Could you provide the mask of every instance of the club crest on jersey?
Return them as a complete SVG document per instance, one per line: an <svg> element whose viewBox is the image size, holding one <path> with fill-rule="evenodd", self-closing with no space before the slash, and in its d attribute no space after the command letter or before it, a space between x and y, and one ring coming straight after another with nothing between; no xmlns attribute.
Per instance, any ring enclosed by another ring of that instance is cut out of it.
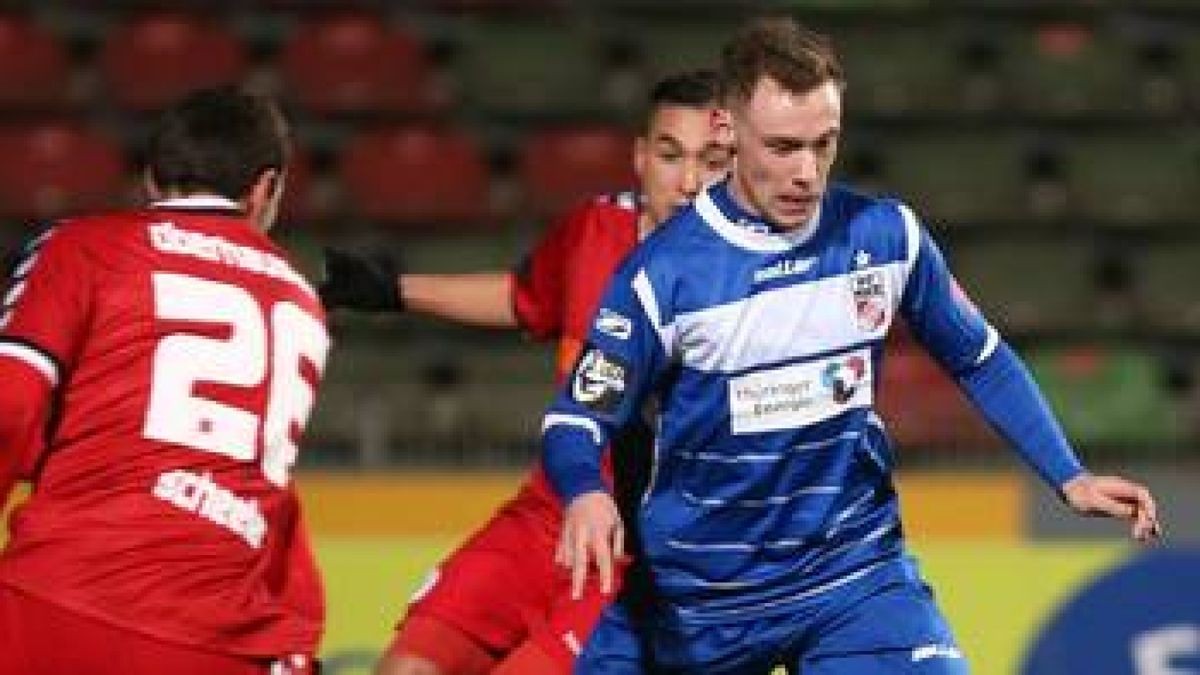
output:
<svg viewBox="0 0 1200 675"><path fill-rule="evenodd" d="M577 364L572 384L572 396L575 401L594 411L610 413L616 410L623 398L627 387L628 367L617 358L594 347L588 347Z"/></svg>
<svg viewBox="0 0 1200 675"><path fill-rule="evenodd" d="M595 320L595 328L600 332L621 340L627 340L631 337L633 329L632 321L627 317L607 308L601 308L598 313Z"/></svg>
<svg viewBox="0 0 1200 675"><path fill-rule="evenodd" d="M887 283L884 271L880 269L868 269L850 274L850 281L857 324L860 330L872 333L885 325L889 317L890 306Z"/></svg>

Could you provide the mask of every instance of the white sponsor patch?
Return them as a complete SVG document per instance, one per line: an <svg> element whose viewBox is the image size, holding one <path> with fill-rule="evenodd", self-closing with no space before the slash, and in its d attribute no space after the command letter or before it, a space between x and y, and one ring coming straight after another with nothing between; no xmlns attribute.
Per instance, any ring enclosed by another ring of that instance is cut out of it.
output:
<svg viewBox="0 0 1200 675"><path fill-rule="evenodd" d="M632 334L632 321L627 317L607 308L601 308L596 316L595 325L596 329L601 332L621 340L628 340Z"/></svg>
<svg viewBox="0 0 1200 675"><path fill-rule="evenodd" d="M851 408L868 407L872 404L872 367L869 349L859 350L816 361L791 365L732 378L728 383L732 433L738 434L769 432L806 426L830 418Z"/></svg>

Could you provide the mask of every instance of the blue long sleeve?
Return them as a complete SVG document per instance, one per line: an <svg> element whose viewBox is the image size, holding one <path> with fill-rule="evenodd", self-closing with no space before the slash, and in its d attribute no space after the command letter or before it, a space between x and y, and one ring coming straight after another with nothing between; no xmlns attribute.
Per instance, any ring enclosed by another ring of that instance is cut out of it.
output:
<svg viewBox="0 0 1200 675"><path fill-rule="evenodd" d="M958 374L957 378L963 389L996 430L1013 446L1027 463L1051 486L1059 489L1067 481L1081 474L1084 469L1035 382L1018 356L1007 344L1001 343L990 356L977 367Z"/></svg>
<svg viewBox="0 0 1200 675"><path fill-rule="evenodd" d="M1038 387L1019 357L1004 341L954 281L941 252L925 231L917 226L915 217L906 209L916 253L902 308L916 337L955 379L991 424L1047 483L1057 489L1084 470Z"/></svg>

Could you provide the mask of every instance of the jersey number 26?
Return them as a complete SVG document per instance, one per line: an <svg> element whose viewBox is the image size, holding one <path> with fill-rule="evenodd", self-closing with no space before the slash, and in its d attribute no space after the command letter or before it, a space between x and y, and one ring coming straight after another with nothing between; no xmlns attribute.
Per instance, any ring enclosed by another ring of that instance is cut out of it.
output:
<svg viewBox="0 0 1200 675"><path fill-rule="evenodd" d="M231 328L227 339L171 334L160 340L154 354L152 384L142 434L147 438L177 444L247 462L256 460L260 429L263 442L261 465L265 477L274 485L285 486L299 451L291 435L294 426L303 428L314 403L315 391L301 373L301 363L307 360L318 373L323 367L330 340L320 322L293 303L277 302L266 317L252 294L236 285L172 273L153 274L155 316L161 320L223 325ZM196 384L204 383L247 388L259 387L270 374L264 414L196 395Z"/></svg>

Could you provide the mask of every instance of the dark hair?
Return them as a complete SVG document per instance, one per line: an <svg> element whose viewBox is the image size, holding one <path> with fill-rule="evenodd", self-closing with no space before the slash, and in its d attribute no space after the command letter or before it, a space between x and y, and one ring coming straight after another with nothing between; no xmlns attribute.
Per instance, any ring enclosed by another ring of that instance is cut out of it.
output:
<svg viewBox="0 0 1200 675"><path fill-rule="evenodd" d="M755 18L743 26L722 49L719 82L721 100L727 105L747 100L762 77L770 77L787 90L798 93L808 92L829 80L844 85L844 73L831 43L826 37L802 26L789 16Z"/></svg>
<svg viewBox="0 0 1200 675"><path fill-rule="evenodd" d="M158 188L165 191L178 190L184 193L211 191L231 199L242 198L263 172L271 169L282 170L286 164L288 152L288 126L278 106L268 97L243 92L233 87L198 90L171 107L162 114L149 140L146 163Z"/></svg>
<svg viewBox="0 0 1200 675"><path fill-rule="evenodd" d="M647 113L644 117L643 126L648 127L650 117L662 107L680 107L701 109L718 105L718 77L716 71L709 69L698 69L679 72L665 77L657 81L649 92Z"/></svg>

